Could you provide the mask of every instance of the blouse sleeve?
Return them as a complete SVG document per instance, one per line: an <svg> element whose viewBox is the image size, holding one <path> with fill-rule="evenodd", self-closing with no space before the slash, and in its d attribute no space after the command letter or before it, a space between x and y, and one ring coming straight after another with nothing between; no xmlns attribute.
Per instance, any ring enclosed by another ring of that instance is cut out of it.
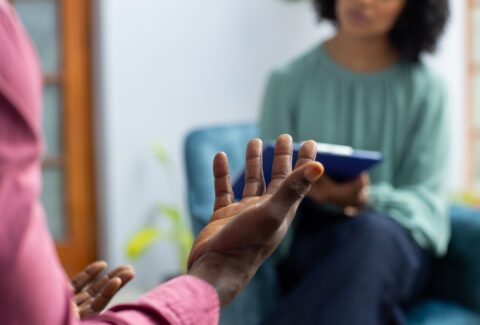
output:
<svg viewBox="0 0 480 325"><path fill-rule="evenodd" d="M403 148L402 155L396 168L394 184L382 183L371 186L372 199L372 205L375 210L389 215L407 228L418 243L425 248L431 249L439 255L445 254L450 234L447 212L447 207L449 144L449 137L448 116L445 103L445 94L444 87L440 86L436 82L432 82L432 86L427 88L423 99L417 108L419 113L410 130L406 130L409 134L409 140Z"/></svg>

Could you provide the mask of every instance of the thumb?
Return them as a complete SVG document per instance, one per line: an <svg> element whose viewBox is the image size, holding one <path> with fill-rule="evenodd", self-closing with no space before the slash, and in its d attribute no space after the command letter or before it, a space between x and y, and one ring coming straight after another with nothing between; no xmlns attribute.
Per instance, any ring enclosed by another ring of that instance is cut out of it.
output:
<svg viewBox="0 0 480 325"><path fill-rule="evenodd" d="M271 199L272 204L283 211L287 211L296 204L300 202L309 191L313 183L315 182L323 175L324 169L323 165L317 162L311 162L300 167L294 170L282 183L279 189L275 193Z"/></svg>

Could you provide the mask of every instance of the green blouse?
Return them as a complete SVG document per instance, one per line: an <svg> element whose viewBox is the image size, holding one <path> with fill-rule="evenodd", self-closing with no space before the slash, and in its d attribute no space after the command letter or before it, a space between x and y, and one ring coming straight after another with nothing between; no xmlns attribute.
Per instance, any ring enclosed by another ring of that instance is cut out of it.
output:
<svg viewBox="0 0 480 325"><path fill-rule="evenodd" d="M373 73L356 73L342 67L333 61L321 44L300 57L273 72L270 77L264 99L260 127L263 140L271 140L283 133L290 133L296 142L312 139L320 142L352 146L357 149L380 151L384 156L384 162L371 170L372 208L393 218L405 227L420 246L433 251L438 255L444 254L447 248L450 232L447 210L449 131L444 87L441 79L422 63L400 62L386 69Z"/></svg>

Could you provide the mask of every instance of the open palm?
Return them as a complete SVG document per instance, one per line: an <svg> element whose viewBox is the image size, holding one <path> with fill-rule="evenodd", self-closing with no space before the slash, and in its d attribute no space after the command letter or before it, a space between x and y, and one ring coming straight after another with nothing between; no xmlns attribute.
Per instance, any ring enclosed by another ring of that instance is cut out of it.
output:
<svg viewBox="0 0 480 325"><path fill-rule="evenodd" d="M131 280L135 277L135 273L132 266L128 265L123 265L114 269L99 279L96 279L98 275L107 268L107 263L103 261L96 261L87 266L83 271L79 273L71 279L71 286L74 293L73 302L73 307L74 313L78 318L83 319L87 318L93 314L101 312L120 289Z"/></svg>
<svg viewBox="0 0 480 325"><path fill-rule="evenodd" d="M323 167L314 161L316 150L316 142L306 141L301 147L295 169L292 174L292 138L285 134L277 139L273 164L271 181L267 189L264 181L262 165L262 142L258 139L251 140L246 149L245 187L242 200L236 204L231 186L227 156L223 153L216 154L213 167L215 182L215 201L214 212L205 228L200 232L193 245L188 264L189 273L204 278L216 287L223 305L231 301L253 276L261 264L268 258L283 239L293 219L299 204L312 185L323 173Z"/></svg>

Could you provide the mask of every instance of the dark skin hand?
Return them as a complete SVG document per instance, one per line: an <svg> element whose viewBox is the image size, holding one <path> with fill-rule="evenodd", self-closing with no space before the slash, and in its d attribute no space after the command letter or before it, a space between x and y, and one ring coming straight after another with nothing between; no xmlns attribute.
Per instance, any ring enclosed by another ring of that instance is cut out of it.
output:
<svg viewBox="0 0 480 325"><path fill-rule="evenodd" d="M214 212L207 225L200 233L193 244L188 263L188 273L207 281L217 290L222 307L229 303L250 280L261 265L279 245L285 236L301 201L309 191L312 184L320 178L323 173L323 166L314 160L316 152L316 144L313 140L305 142L300 149L297 163L292 173L292 138L288 135L282 135L277 139L272 172L272 180L266 190L262 167L262 142L258 139L250 140L246 152L246 184L241 202L234 203L234 195L231 187L227 156L223 153L217 154L214 160L213 169L215 180L215 201Z"/></svg>
<svg viewBox="0 0 480 325"><path fill-rule="evenodd" d="M96 261L89 265L81 272L72 278L71 285L75 295L73 299L73 307L75 315L80 319L84 319L103 310L118 291L136 275L131 265L123 265L114 269L99 279L95 280L98 275L108 267L105 261Z"/></svg>

